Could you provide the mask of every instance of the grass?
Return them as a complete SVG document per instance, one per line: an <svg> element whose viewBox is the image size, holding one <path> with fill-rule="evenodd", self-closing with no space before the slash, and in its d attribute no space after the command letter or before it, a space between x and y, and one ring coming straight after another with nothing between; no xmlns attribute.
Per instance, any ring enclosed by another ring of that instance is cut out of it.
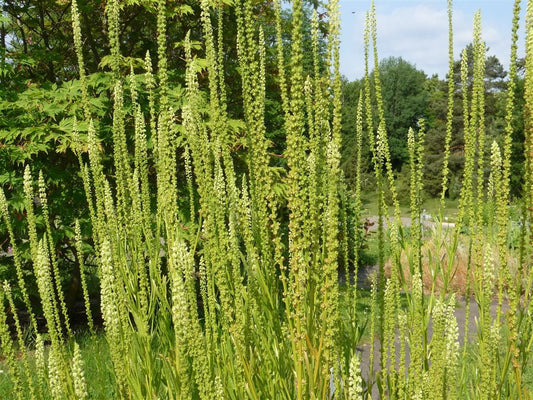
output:
<svg viewBox="0 0 533 400"><path fill-rule="evenodd" d="M378 215L378 194L375 190L371 192L366 192L362 193L361 198L363 205L363 217L374 216ZM433 216L438 215L440 204L440 198L425 198L422 204L422 208L426 214ZM454 221L458 212L459 201L456 199L452 200L450 199L446 199L444 216L447 217L450 222ZM400 207L401 215L405 217L410 217L410 208L409 204L400 202ZM394 211L394 206L388 202L388 209L389 215L393 215Z"/></svg>
<svg viewBox="0 0 533 400"><path fill-rule="evenodd" d="M533 390L533 363L531 362L530 361L524 370L523 377L525 383L529 388L532 392Z"/></svg>

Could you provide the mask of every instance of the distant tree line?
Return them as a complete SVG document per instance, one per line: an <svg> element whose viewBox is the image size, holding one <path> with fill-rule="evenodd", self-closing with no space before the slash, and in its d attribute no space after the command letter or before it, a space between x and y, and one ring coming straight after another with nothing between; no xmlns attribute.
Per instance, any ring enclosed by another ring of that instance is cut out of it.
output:
<svg viewBox="0 0 533 400"><path fill-rule="evenodd" d="M381 60L379 66L392 163L398 177L398 190L408 192L408 161L407 134L410 127L416 128L419 118L425 118L427 132L425 142L424 190L427 197L435 197L440 195L441 187L447 112L447 81L435 75L430 77L411 63L401 58L392 57ZM501 146L504 134L507 73L495 55L486 56L485 81L485 116L486 137L484 153L488 160L490 154L490 146L494 140ZM454 120L449 164L450 172L450 185L447 196L453 199L459 196L464 163L463 108L462 100L463 92L460 76L460 59L454 65L455 96L454 101ZM364 79L349 82L344 80L343 93L343 156L342 163L348 183L353 182L355 164L354 157L356 108L360 92L364 87ZM523 148L524 134L522 109L524 80L521 73L517 83L517 103L514 123L511 186L511 196L519 196L521 192L524 160ZM363 161L367 164L363 166L364 175L363 184L368 189L375 187L371 161L371 152L366 139ZM470 60L472 59L472 46L468 45L466 50ZM470 61L469 69L473 68Z"/></svg>

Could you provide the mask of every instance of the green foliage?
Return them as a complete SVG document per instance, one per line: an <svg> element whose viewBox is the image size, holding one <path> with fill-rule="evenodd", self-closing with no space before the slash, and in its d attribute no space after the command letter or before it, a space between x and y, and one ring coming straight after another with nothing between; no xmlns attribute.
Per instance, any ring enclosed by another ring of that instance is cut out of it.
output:
<svg viewBox="0 0 533 400"><path fill-rule="evenodd" d="M392 57L380 61L379 68L382 87L385 117L390 141L392 167L398 172L408 160L407 133L409 128L416 126L418 119L427 115L428 96L432 93L426 89L426 74L416 69L413 65L401 58ZM355 118L354 112L359 96L359 92L362 87L362 81L355 81L349 83L345 82L343 88L343 164L349 182L353 176L348 166L353 164L352 154L356 154L352 138L354 130ZM363 167L364 171L370 169L370 163ZM366 148L365 153L369 154L370 149ZM369 160L370 156L363 158ZM374 79L372 74L370 79Z"/></svg>

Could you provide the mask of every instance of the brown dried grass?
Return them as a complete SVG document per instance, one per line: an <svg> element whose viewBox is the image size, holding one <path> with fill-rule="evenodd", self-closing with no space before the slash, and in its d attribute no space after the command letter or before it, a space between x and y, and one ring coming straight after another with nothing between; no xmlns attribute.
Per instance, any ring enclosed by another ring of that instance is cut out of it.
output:
<svg viewBox="0 0 533 400"><path fill-rule="evenodd" d="M470 239L462 234L458 239L457 250L452 254L447 253L449 247L443 244L439 245L436 236L429 236L424 242L422 246L422 268L423 274L422 279L425 293L428 294L433 290L435 294L439 294L444 290L445 284L445 276L449 275L449 281L446 293L454 293L457 295L464 296L467 290L467 284L470 279L470 290L474 289L475 283L480 277L480 271L475 271L473 267L469 268L469 245ZM414 248L407 246L407 250L403 250L401 255L402 275L407 287L411 285L410 260L414 259ZM489 245L492 252L495 271L497 271L499 264L497 249L495 245L485 244L485 251L487 251ZM516 257L510 256L508 262L511 270L516 269ZM385 265L385 273L388 278L391 274L391 259ZM472 254L472 257L478 257L482 264L484 254ZM413 272L419 268L412 268ZM445 240L453 240L450 238L445 238Z"/></svg>

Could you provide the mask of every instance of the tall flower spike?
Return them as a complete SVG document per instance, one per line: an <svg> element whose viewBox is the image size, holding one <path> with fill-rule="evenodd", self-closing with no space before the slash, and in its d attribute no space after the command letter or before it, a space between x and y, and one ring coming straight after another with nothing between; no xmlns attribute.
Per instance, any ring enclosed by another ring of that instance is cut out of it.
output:
<svg viewBox="0 0 533 400"><path fill-rule="evenodd" d="M219 72L218 59L216 54L214 34L210 14L209 0L201 0L201 17L204 35L205 35L205 40L207 65L209 76L209 85L211 109L212 114L210 118L214 118L216 122L222 115L222 111L220 107L219 84ZM225 143L225 141L222 137L220 142Z"/></svg>
<svg viewBox="0 0 533 400"><path fill-rule="evenodd" d="M30 248L32 259L35 260L37 259L38 247L38 240L36 224L36 219L34 211L34 202L36 201L36 197L34 196L33 181L30 166L26 165L24 173L24 180L23 185L25 197L24 198L24 204L25 206L28 224L28 231L30 242Z"/></svg>
<svg viewBox="0 0 533 400"><path fill-rule="evenodd" d="M328 37L329 57L332 69L332 83L331 81L333 100L333 110L332 133L332 137L339 149L341 145L341 119L342 97L340 66L340 38L340 10L338 0L330 0L328 3L328 9L329 21L328 23L329 33Z"/></svg>
<svg viewBox="0 0 533 400"><path fill-rule="evenodd" d="M35 360L36 370L37 376L38 386L43 387L46 385L48 372L47 371L47 366L45 354L45 347L44 340L41 334L37 333L35 341Z"/></svg>
<svg viewBox="0 0 533 400"><path fill-rule="evenodd" d="M470 205L472 196L472 176L474 168L474 157L472 153L473 146L470 131L470 120L468 116L469 105L468 82L468 54L465 48L461 56L461 87L465 89L462 90L463 122L465 156L465 164L462 183L457 221L457 229L460 229L468 218L471 209Z"/></svg>
<svg viewBox="0 0 533 400"><path fill-rule="evenodd" d="M55 288L65 327L70 338L72 335L66 303L65 301L64 292L61 284L61 280L55 246L53 239L52 231L48 209L48 203L46 191L46 186L42 172L40 170L38 179L39 191L39 198L45 223L52 266L53 279L55 283Z"/></svg>
<svg viewBox="0 0 533 400"><path fill-rule="evenodd" d="M507 266L507 256L508 248L507 244L508 230L508 219L510 187L511 158L512 154L513 119L515 111L517 74L517 51L518 47L517 43L521 0L515 0L513 12L511 54L509 68L509 79L507 85L507 91L505 124L505 133L503 146L502 177L501 188L497 194L497 200L496 217L498 229L498 246L500 265L500 271L498 281L498 302L497 321L500 321L501 313L501 309L503 302L503 292L504 280L506 280L509 286L513 286ZM519 262L519 269L518 276L523 276L522 266L525 263ZM521 287L517 287L517 292L522 293Z"/></svg>
<svg viewBox="0 0 533 400"><path fill-rule="evenodd" d="M363 91L360 89L356 118L356 147L357 151L356 160L356 169L355 192L355 205L354 220L355 222L354 227L356 230L356 242L353 256L357 258L354 261L354 265L357 269L358 263L357 257L361 242L361 230L358 226L361 214L362 208L361 190L362 184L362 158L363 126L363 105L364 101L363 96Z"/></svg>
<svg viewBox="0 0 533 400"><path fill-rule="evenodd" d="M51 273L50 259L46 237L37 243L37 255L35 261L35 273L39 295L41 299L43 313L45 317L50 338L53 346L58 347L61 341L61 335L59 313L54 293L53 281Z"/></svg>
<svg viewBox="0 0 533 400"><path fill-rule="evenodd" d="M155 98L154 90L156 85L155 80L152 69L152 63L149 51L147 51L145 58L145 82L146 88L148 92L148 99L150 122L150 136L152 143L152 150L155 164L157 165L157 136L156 123Z"/></svg>
<svg viewBox="0 0 533 400"><path fill-rule="evenodd" d="M502 159L500 149L496 141L493 141L491 147L491 160L490 165L491 165L489 178L487 190L487 196L490 201L494 201L498 193L501 188L501 177Z"/></svg>
<svg viewBox="0 0 533 400"><path fill-rule="evenodd" d="M276 25L276 39L277 59L278 65L279 83L281 95L283 111L287 116L289 112L289 108L288 91L285 70L284 43L282 37L281 9L281 0L274 0L275 17Z"/></svg>
<svg viewBox="0 0 533 400"><path fill-rule="evenodd" d="M87 283L86 275L84 258L82 237L80 225L79 220L75 220L75 237L76 241L75 244L77 255L80 271L80 277L82 288L84 302L88 325L90 333L94 336L95 333L93 320L90 303L89 294Z"/></svg>
<svg viewBox="0 0 533 400"><path fill-rule="evenodd" d="M48 379L53 400L59 400L65 398L64 381L62 377L61 356L57 347L52 346L49 353L48 358Z"/></svg>
<svg viewBox="0 0 533 400"><path fill-rule="evenodd" d="M74 353L72 361L72 375L74 386L74 391L76 395L78 400L83 400L88 398L88 394L84 371L84 364L81 353L80 348L76 341L74 344Z"/></svg>
<svg viewBox="0 0 533 400"><path fill-rule="evenodd" d="M443 212L445 205L445 196L448 189L449 173L449 166L450 146L452 137L453 121L454 93L455 89L454 74L454 63L453 40L453 0L448 0L448 29L449 33L448 48L448 61L449 65L448 72L448 93L446 131L443 163L442 172L442 186L440 210L441 214Z"/></svg>
<svg viewBox="0 0 533 400"><path fill-rule="evenodd" d="M217 50L216 48L218 59L217 57L220 98L221 108L224 113L226 111L227 103L226 85L224 73L224 53L223 49L224 43L224 28L224 6L222 2L220 2L217 9Z"/></svg>
<svg viewBox="0 0 533 400"><path fill-rule="evenodd" d="M24 389L22 385L19 368L16 357L12 339L11 338L10 329L8 324L6 311L4 303L5 303L5 295L2 289L0 292L0 347L4 359L7 366L11 381L13 382L13 393L17 399L22 400L24 399Z"/></svg>
<svg viewBox="0 0 533 400"><path fill-rule="evenodd" d="M72 24L75 48L78 61L78 70L81 86L82 97L81 101L85 119L87 121L91 118L89 98L86 74L84 63L82 42L80 20L77 1L73 0L71 6L72 20Z"/></svg>
<svg viewBox="0 0 533 400"><path fill-rule="evenodd" d="M111 243L106 237L102 242L100 250L101 273L101 305L107 342L109 343L111 359L114 365L114 369L118 387L120 392L124 394L127 391L126 386L127 378L125 375L127 372L126 364L124 358L128 355L124 350L120 316L117 306L117 297L115 269L113 264Z"/></svg>
<svg viewBox="0 0 533 400"><path fill-rule="evenodd" d="M120 47L119 34L120 30L119 21L120 9L119 4L119 0L110 0L107 5L108 25L108 31L111 53L111 67L115 81L119 79L120 69Z"/></svg>
<svg viewBox="0 0 533 400"><path fill-rule="evenodd" d="M13 257L18 285L21 292L25 307L29 315L31 325L35 332L37 332L37 324L26 286L26 283L24 277L24 272L22 266L22 262L14 234L9 214L7 200L4 191L0 186L0 213L5 224L9 236L11 249Z"/></svg>
<svg viewBox="0 0 533 400"><path fill-rule="evenodd" d="M413 129L409 128L407 137L407 141L409 156L410 182L410 196L411 218L411 226L415 227L418 218L416 210L417 199L416 182L416 166L415 151L416 153L415 144L415 134Z"/></svg>
<svg viewBox="0 0 533 400"><path fill-rule="evenodd" d="M485 146L485 91L484 87L486 54L486 46L481 35L481 12L479 11L475 14L474 23L474 72L472 113L477 113L477 116L471 116L475 122L472 134L478 137L476 145L478 153L477 158L477 163L478 169L476 182L477 186L476 201L476 222L478 226L482 226L482 209L485 183L484 174Z"/></svg>
<svg viewBox="0 0 533 400"><path fill-rule="evenodd" d="M349 379L348 400L363 400L363 381L361 376L360 365L360 360L358 354L354 353L352 356L350 363L349 375Z"/></svg>

